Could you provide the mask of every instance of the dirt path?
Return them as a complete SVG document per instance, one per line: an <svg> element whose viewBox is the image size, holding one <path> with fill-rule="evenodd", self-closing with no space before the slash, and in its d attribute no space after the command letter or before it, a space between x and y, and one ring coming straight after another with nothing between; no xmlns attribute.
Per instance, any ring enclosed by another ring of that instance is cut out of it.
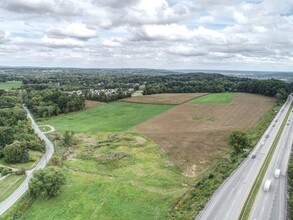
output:
<svg viewBox="0 0 293 220"><path fill-rule="evenodd" d="M55 131L55 128L53 126L49 125L40 125L39 128L41 129L43 127L48 127L51 129L48 131L43 132L44 134L51 133Z"/></svg>

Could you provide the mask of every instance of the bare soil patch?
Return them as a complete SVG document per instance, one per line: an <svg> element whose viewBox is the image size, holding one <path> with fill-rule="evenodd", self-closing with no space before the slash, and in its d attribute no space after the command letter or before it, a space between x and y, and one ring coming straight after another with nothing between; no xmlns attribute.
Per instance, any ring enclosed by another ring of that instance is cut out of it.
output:
<svg viewBox="0 0 293 220"><path fill-rule="evenodd" d="M85 108L91 108L103 105L106 103L96 101L86 100L85 103Z"/></svg>
<svg viewBox="0 0 293 220"><path fill-rule="evenodd" d="M186 103L178 106L139 125L138 129L161 145L173 161L175 165L182 169L184 175L189 176L194 176L205 169L209 164L227 150L226 138L232 130L247 130L255 125L260 119L275 103L275 99L273 98L251 94L237 93L232 101L228 104L196 104Z"/></svg>
<svg viewBox="0 0 293 220"><path fill-rule="evenodd" d="M159 104L165 104L176 105L181 104L188 101L193 99L207 94L207 93L170 93L165 94L158 94L142 96L136 96L124 99L121 101L138 103Z"/></svg>

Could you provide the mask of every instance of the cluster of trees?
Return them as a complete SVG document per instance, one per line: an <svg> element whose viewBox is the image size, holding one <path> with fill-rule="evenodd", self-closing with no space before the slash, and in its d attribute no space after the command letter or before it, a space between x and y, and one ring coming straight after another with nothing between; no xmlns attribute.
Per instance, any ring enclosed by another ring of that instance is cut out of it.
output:
<svg viewBox="0 0 293 220"><path fill-rule="evenodd" d="M228 144L233 150L236 154L243 152L244 149L246 148L246 149L250 147L250 141L248 137L247 132L243 131L235 131L231 133L228 138Z"/></svg>
<svg viewBox="0 0 293 220"><path fill-rule="evenodd" d="M29 186L29 191L30 195L34 198L36 198L40 196L44 196L50 198L54 197L60 194L63 185L65 185L66 181L66 177L64 173L63 173L61 169L54 167L49 167L38 171L34 173L33 177L30 181Z"/></svg>
<svg viewBox="0 0 293 220"><path fill-rule="evenodd" d="M36 117L47 117L56 116L62 113L67 113L77 111L83 109L85 105L85 101L84 97L73 94L70 95L60 91L56 90L45 89L40 91L34 90L28 90L24 98L25 102L27 106L32 112Z"/></svg>
<svg viewBox="0 0 293 220"><path fill-rule="evenodd" d="M293 85L280 80L271 79L263 80L244 78L240 78L215 74L192 73L190 74L183 74L164 76L156 76L152 77L151 81L147 82L144 92L145 95L151 94L164 93L185 93L206 92L210 93L227 92L245 92L275 97L282 100L287 98L289 92L293 90Z"/></svg>
<svg viewBox="0 0 293 220"><path fill-rule="evenodd" d="M5 162L10 163L23 163L29 161L29 150L34 150L42 152L46 151L45 150L45 146L43 142L38 137L34 132L29 121L28 121L26 113L24 109L22 109L20 95L18 91L6 91L0 93L0 101L10 97L11 103L11 107L4 106L0 107L0 158L3 158Z"/></svg>
<svg viewBox="0 0 293 220"><path fill-rule="evenodd" d="M104 93L106 92L101 92L98 94L91 94L89 91L85 91L84 96L87 100L92 100L96 101L105 102L115 101L117 100L126 98L131 97L131 95L132 93L126 90L120 89L115 93L109 94Z"/></svg>

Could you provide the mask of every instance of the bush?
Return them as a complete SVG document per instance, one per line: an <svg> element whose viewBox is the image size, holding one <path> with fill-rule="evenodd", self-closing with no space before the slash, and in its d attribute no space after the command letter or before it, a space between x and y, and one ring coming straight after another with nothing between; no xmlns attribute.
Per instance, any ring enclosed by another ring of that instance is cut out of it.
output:
<svg viewBox="0 0 293 220"><path fill-rule="evenodd" d="M10 168L4 167L0 167L0 172L2 176L5 176L12 173L12 170Z"/></svg>
<svg viewBox="0 0 293 220"><path fill-rule="evenodd" d="M54 197L60 194L62 186L66 183L66 178L64 174L59 168L54 167L50 167L42 170L38 170L38 171L34 173L33 177L30 181L29 186L29 192L32 197L35 198L43 195L49 198Z"/></svg>
<svg viewBox="0 0 293 220"><path fill-rule="evenodd" d="M14 172L15 175L22 175L26 174L26 170L22 168Z"/></svg>
<svg viewBox="0 0 293 220"><path fill-rule="evenodd" d="M5 147L3 151L4 161L7 163L24 163L28 161L29 161L29 156L28 149L19 142L16 142L12 144Z"/></svg>

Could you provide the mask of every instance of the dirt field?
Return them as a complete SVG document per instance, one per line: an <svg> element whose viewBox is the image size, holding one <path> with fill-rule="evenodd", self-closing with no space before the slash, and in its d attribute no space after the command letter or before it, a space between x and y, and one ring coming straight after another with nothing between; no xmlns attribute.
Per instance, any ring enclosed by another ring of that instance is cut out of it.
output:
<svg viewBox="0 0 293 220"><path fill-rule="evenodd" d="M159 104L167 104L176 105L181 104L190 100L201 96L206 95L206 93L173 93L171 94L158 94L142 96L137 96L129 98L123 99L123 101L130 102L140 103Z"/></svg>
<svg viewBox="0 0 293 220"><path fill-rule="evenodd" d="M85 103L85 108L90 108L100 106L106 103L96 101L86 100Z"/></svg>
<svg viewBox="0 0 293 220"><path fill-rule="evenodd" d="M227 150L226 139L229 133L234 130L241 129L248 129L254 126L258 121L275 103L275 99L267 97L249 94L236 93L232 101L228 104L198 104L186 103L178 106L139 125L138 129L161 145L177 166L182 169L184 175L189 176L194 176L208 166L209 162L213 160Z"/></svg>

